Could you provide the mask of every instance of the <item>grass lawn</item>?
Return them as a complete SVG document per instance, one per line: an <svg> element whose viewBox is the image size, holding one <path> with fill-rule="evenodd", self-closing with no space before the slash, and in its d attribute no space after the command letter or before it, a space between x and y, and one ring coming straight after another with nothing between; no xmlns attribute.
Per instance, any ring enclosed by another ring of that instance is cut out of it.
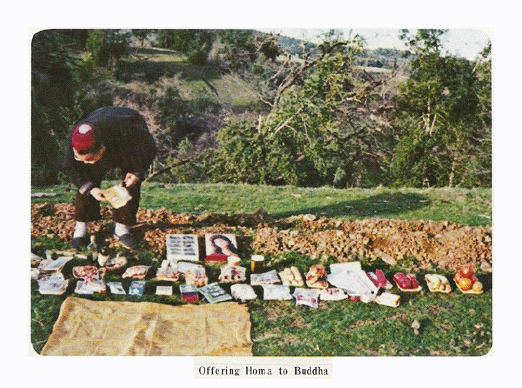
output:
<svg viewBox="0 0 522 388"><path fill-rule="evenodd" d="M350 301L322 301L317 309L294 305L295 301L262 301L262 288L254 287L259 299L248 303L251 315L253 350L255 356L475 356L487 354L492 345L492 303L491 274L478 273L486 289L482 295L464 295L454 288L450 294L431 294L422 280L424 291L416 294L404 294L394 288L392 292L401 294L401 305L396 308ZM141 208L165 208L176 213L201 214L210 212L251 213L262 207L272 216L278 218L307 213L345 220L353 220L372 217L415 221L419 220L450 221L461 225L478 226L491 225L491 189L370 189L338 190L331 188L266 187L262 186L193 184L175 185L153 183L144 185ZM39 294L33 281L31 292L31 340L35 351L40 352L51 332L65 296L44 296ZM295 253L287 253L268 258L270 267L279 270L294 264L303 272L315 262L308 257ZM47 188L33 188L33 192L58 193L57 197L34 199L31 202L70 203L74 193L70 186L58 186ZM146 295L138 300L178 305L182 303L179 293L171 297L154 295L154 281L148 281ZM58 249L67 247L67 242L48 238L32 240L32 248L45 246ZM136 254L140 263L156 265L164 258L154 258L150 251L138 250ZM97 300L119 300L136 301L134 297L108 295L82 296ZM409 270L399 266L391 267L383 262L381 268L390 281L394 272ZM207 269L210 280L216 279L220 268L210 265ZM412 327L414 320L420 323L419 333L415 333ZM80 265L82 260L74 260L66 266ZM105 281L120 280L115 274ZM364 270L375 270L363 263ZM421 280L424 274L418 273L417 278ZM440 272L448 277L453 274ZM242 265L249 266L245 260ZM325 262L327 269L330 262Z"/></svg>
<svg viewBox="0 0 522 388"><path fill-rule="evenodd" d="M177 185L151 182L143 185L140 207L151 209L165 208L175 213L199 215L210 212L235 214L240 213L252 213L262 207L274 218L283 218L299 214L313 214L333 219L350 220L372 218L394 219L412 221L427 220L452 222L460 225L477 226L491 226L491 189L459 189L451 188L415 189L390 189L386 188L338 190L330 187L312 188L302 188L286 186L229 185L221 184L181 184ZM71 185L63 185L47 188L33 188L32 193L56 193L57 197L32 199L33 203L45 202L52 203L73 203L74 193ZM108 187L118 182L105 182L104 187Z"/></svg>

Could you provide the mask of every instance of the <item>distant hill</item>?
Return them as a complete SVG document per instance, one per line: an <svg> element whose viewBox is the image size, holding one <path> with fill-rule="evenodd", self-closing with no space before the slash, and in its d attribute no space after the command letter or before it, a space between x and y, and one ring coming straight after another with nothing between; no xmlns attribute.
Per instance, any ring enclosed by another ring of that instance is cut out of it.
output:
<svg viewBox="0 0 522 388"><path fill-rule="evenodd" d="M400 50L388 48L379 48L375 49L366 49L358 58L358 65L366 67L381 69L393 69L395 65L403 69L407 69L409 63L412 58L405 57L405 52ZM293 55L301 55L309 53L317 46L316 44L308 41L296 38L280 35L278 39L279 44L284 51Z"/></svg>

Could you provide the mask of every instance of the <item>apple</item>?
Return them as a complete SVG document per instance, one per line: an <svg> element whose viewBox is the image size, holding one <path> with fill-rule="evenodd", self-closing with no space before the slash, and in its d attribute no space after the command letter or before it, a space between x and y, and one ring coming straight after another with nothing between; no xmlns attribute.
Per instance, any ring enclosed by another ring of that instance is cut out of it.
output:
<svg viewBox="0 0 522 388"><path fill-rule="evenodd" d="M473 267L470 265L464 265L459 272L459 274L463 277L470 278L473 276L474 272Z"/></svg>
<svg viewBox="0 0 522 388"><path fill-rule="evenodd" d="M412 289L416 289L420 286L419 285L415 276L416 275L410 274L408 274L407 277L410 281L411 283L411 287Z"/></svg>
<svg viewBox="0 0 522 388"><path fill-rule="evenodd" d="M412 287L412 285L410 279L403 274L401 273L396 273L393 278L394 278L394 280L400 288L405 289L411 289Z"/></svg>

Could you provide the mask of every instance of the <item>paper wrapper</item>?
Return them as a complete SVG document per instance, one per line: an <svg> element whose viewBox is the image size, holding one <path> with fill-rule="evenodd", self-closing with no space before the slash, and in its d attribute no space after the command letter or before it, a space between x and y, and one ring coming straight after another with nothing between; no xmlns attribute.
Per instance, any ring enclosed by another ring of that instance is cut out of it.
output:
<svg viewBox="0 0 522 388"><path fill-rule="evenodd" d="M110 205L115 208L119 208L122 207L132 198L128 192L127 189L120 185L117 185L105 190L104 191L104 195Z"/></svg>

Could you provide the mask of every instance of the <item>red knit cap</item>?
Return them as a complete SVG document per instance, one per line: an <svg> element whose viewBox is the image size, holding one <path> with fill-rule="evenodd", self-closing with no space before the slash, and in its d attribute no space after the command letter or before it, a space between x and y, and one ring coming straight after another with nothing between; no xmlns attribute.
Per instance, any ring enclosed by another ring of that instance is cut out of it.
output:
<svg viewBox="0 0 522 388"><path fill-rule="evenodd" d="M75 128L72 136L71 141L72 146L77 152L82 153L88 153L88 151L94 151L98 149L100 144L98 130L89 124L81 124Z"/></svg>

